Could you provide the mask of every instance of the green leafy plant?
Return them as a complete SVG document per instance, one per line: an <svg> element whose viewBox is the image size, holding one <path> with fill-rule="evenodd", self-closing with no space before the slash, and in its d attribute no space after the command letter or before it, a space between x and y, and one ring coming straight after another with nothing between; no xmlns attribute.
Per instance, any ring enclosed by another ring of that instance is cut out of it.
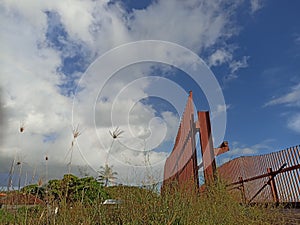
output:
<svg viewBox="0 0 300 225"><path fill-rule="evenodd" d="M108 166L108 164L105 164L104 168L103 166L100 167L100 171L98 171L99 174L97 178L98 180L99 181L106 187L112 182L116 179L117 172L115 172L113 171L113 167Z"/></svg>

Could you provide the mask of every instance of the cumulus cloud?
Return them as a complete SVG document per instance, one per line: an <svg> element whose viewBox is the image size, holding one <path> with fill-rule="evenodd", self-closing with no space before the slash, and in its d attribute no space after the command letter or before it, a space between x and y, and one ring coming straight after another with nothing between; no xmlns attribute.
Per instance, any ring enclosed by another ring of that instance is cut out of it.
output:
<svg viewBox="0 0 300 225"><path fill-rule="evenodd" d="M143 139L152 132L156 135L146 143L149 147L160 142L163 136L167 142L175 137L179 119L173 112L167 111L160 112L149 104L138 103L135 96L148 97L149 84L146 79L134 86L130 86L127 92L119 96L118 104L113 104L121 89L132 81L151 74L153 70L152 65L138 65L123 70L109 81L103 80L103 74L99 74L96 80L82 81L81 77L88 66L96 58L112 48L131 41L147 39L156 39L178 43L200 54L204 49L212 47L216 44L226 45L226 40L238 32L231 17L240 3L239 1L164 1L154 1L146 9L128 11L117 2L113 4L109 1L71 1L41 1L31 0L22 2L15 0L4 0L0 6L1 46L0 60L1 72L1 115L5 114L5 128L0 130L2 138L0 152L1 158L7 157L12 160L17 155L33 165L38 162L40 166L44 165L45 156L49 156L49 177L56 176L69 161L69 152L73 151L73 166L87 164L96 169L104 163L108 152L112 150L124 160L136 165L141 165L146 154L142 151L137 152L124 148L124 144L136 148L143 148ZM247 57L240 61L233 61L233 55L223 46L210 57L210 65L218 65L228 62L233 73L247 65ZM122 138L111 148L112 139L108 131L117 127L125 131ZM166 153L152 150L149 154L149 162L154 164L165 159ZM82 133L72 146L72 129L78 125ZM75 115L72 115L73 96L77 87L76 101L80 103ZM111 110L114 106L117 113L117 122L111 126ZM99 86L106 82L106 86L99 95L99 99L89 98L99 91ZM26 128L21 134L19 128L21 121ZM137 143L130 140L129 136L141 139ZM0 168L9 168L9 161ZM89 121L94 116L96 125ZM128 117L132 126L128 130ZM100 68L105 74L106 68ZM91 105L95 110L91 111ZM159 117L162 121L154 118Z"/></svg>
<svg viewBox="0 0 300 225"><path fill-rule="evenodd" d="M230 27L230 12L239 4L232 0L228 5L228 11L224 11L223 8L226 3L222 1L172 1L168 0L166 1L158 1L150 6L145 10L135 10L129 24L134 34L135 38L140 39L155 39L171 41L185 46L197 52L198 52L205 47L213 46L219 38L228 38L237 32L234 27Z"/></svg>

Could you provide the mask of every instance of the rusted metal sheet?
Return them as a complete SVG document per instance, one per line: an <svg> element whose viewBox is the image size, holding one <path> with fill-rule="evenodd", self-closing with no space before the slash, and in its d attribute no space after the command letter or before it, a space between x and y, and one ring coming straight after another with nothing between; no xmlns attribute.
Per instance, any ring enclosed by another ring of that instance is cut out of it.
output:
<svg viewBox="0 0 300 225"><path fill-rule="evenodd" d="M223 141L225 142L222 142L220 146L218 148L214 148L214 155L217 156L226 152L229 151L229 146L227 141Z"/></svg>
<svg viewBox="0 0 300 225"><path fill-rule="evenodd" d="M215 156L223 153L229 150L228 142L223 142L218 148L214 148L213 145L209 111L197 112L198 121L194 122L194 111L192 93L190 91L188 99L180 124L173 149L171 153L165 162L163 188L167 186L172 186L175 188L190 187L199 189L198 169L203 166L205 183L209 183L215 180L216 170ZM198 165L197 160L197 154L195 136L199 131L202 161L201 165Z"/></svg>
<svg viewBox="0 0 300 225"><path fill-rule="evenodd" d="M193 105L192 92L190 92L186 106L183 114L181 120L180 124L173 149L169 157L167 158L164 169L164 179L163 186L170 185L168 184L177 185L180 187L188 186L194 188L198 188L198 178L197 157L195 139L194 110Z"/></svg>
<svg viewBox="0 0 300 225"><path fill-rule="evenodd" d="M273 180L275 179L271 180L270 181L270 186L273 198L273 201L277 203L279 202L278 192L277 191L276 182ZM272 169L273 168L268 167L267 170L268 173L271 174L273 172ZM269 177L272 178L272 177L273 176Z"/></svg>
<svg viewBox="0 0 300 225"><path fill-rule="evenodd" d="M300 157L299 146L295 146L284 150L263 155L240 157L230 161L224 164L218 168L218 174L222 179L226 180L231 187L239 187L242 183L245 190L243 190L246 200L251 199L267 181L269 185L260 192L253 200L253 202L300 202ZM275 173L272 171L276 171L285 164L287 165L277 174L272 181L270 178Z"/></svg>
<svg viewBox="0 0 300 225"><path fill-rule="evenodd" d="M199 126L199 133L201 148L202 158L204 170L204 177L206 182L210 183L214 180L216 169L215 155L213 145L212 137L210 119L208 110L203 112L198 112L198 122L197 129Z"/></svg>

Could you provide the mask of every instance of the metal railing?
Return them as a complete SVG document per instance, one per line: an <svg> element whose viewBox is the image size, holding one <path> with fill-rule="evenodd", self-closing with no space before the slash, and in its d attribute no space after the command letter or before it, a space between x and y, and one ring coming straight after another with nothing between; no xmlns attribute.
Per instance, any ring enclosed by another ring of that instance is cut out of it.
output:
<svg viewBox="0 0 300 225"><path fill-rule="evenodd" d="M278 203L283 202L300 202L300 146L294 146L278 152L274 152L264 155L239 157L224 164L218 168L218 173L220 177L228 182L228 186L231 191L240 191L242 201L249 203L254 202L274 202Z"/></svg>

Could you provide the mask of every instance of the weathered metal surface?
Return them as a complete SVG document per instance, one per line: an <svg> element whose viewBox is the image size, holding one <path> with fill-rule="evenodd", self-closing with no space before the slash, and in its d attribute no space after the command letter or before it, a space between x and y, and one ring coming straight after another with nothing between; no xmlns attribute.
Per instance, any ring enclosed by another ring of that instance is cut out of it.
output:
<svg viewBox="0 0 300 225"><path fill-rule="evenodd" d="M242 183L244 187L244 195L247 200L251 199L268 180L269 180L270 176L274 175L274 171L278 170L285 163L286 167L282 169L269 185L256 196L253 202L300 202L300 155L299 146L295 146L284 150L263 155L240 157L230 161L224 164L218 168L218 172L219 176L228 182L232 186L239 187ZM241 190L237 188L231 190L237 191Z"/></svg>
<svg viewBox="0 0 300 225"><path fill-rule="evenodd" d="M197 157L195 139L195 133L194 112L192 96L192 92L190 92L189 96L180 124L173 149L166 161L164 169L164 179L163 186L171 185L174 186L183 187L188 185L189 187L198 188L198 178Z"/></svg>
<svg viewBox="0 0 300 225"><path fill-rule="evenodd" d="M256 202L300 202L300 146L296 146L277 152L273 152L268 154L255 156L245 156L229 161L218 168L218 175L228 182L231 191L239 192L237 196L241 196L241 202L247 202L251 201ZM229 150L228 143L224 142L217 148L213 148L210 120L208 111L202 112L197 112L198 117L198 121L194 122L194 110L193 106L192 91L189 96L180 124L173 149L166 161L164 169L164 176L163 187L180 188L190 188L199 189L198 169L203 166L204 172L205 183L209 183L215 179L216 168L215 157ZM197 163L197 154L195 138L196 133L199 132L202 157L202 162L199 166Z"/></svg>
<svg viewBox="0 0 300 225"><path fill-rule="evenodd" d="M201 148L202 157L204 172L204 178L207 183L210 183L214 181L215 174L216 172L216 168L215 155L213 145L212 137L210 119L208 110L203 112L198 112L198 119L199 133Z"/></svg>
<svg viewBox="0 0 300 225"><path fill-rule="evenodd" d="M229 151L229 146L227 141L223 141L225 142L222 142L220 146L218 148L214 148L214 155L217 156L226 152Z"/></svg>
<svg viewBox="0 0 300 225"><path fill-rule="evenodd" d="M275 184L274 179L271 179L272 177L272 175L270 175L270 185L271 190L273 198L273 201L277 203L279 202L279 199L277 190L276 183ZM272 172L272 168L267 168L267 172L270 174L272 174L273 170Z"/></svg>
<svg viewBox="0 0 300 225"><path fill-rule="evenodd" d="M199 186L198 171L203 166L205 184L212 182L216 177L216 167L215 156L223 153L229 150L228 142L223 142L218 148L214 148L213 145L209 111L197 112L198 121L194 122L194 113L192 93L190 91L188 99L180 124L173 149L171 153L165 162L163 188L167 186L174 188L195 188L198 190ZM202 161L200 165L197 164L197 154L195 136L199 131Z"/></svg>

